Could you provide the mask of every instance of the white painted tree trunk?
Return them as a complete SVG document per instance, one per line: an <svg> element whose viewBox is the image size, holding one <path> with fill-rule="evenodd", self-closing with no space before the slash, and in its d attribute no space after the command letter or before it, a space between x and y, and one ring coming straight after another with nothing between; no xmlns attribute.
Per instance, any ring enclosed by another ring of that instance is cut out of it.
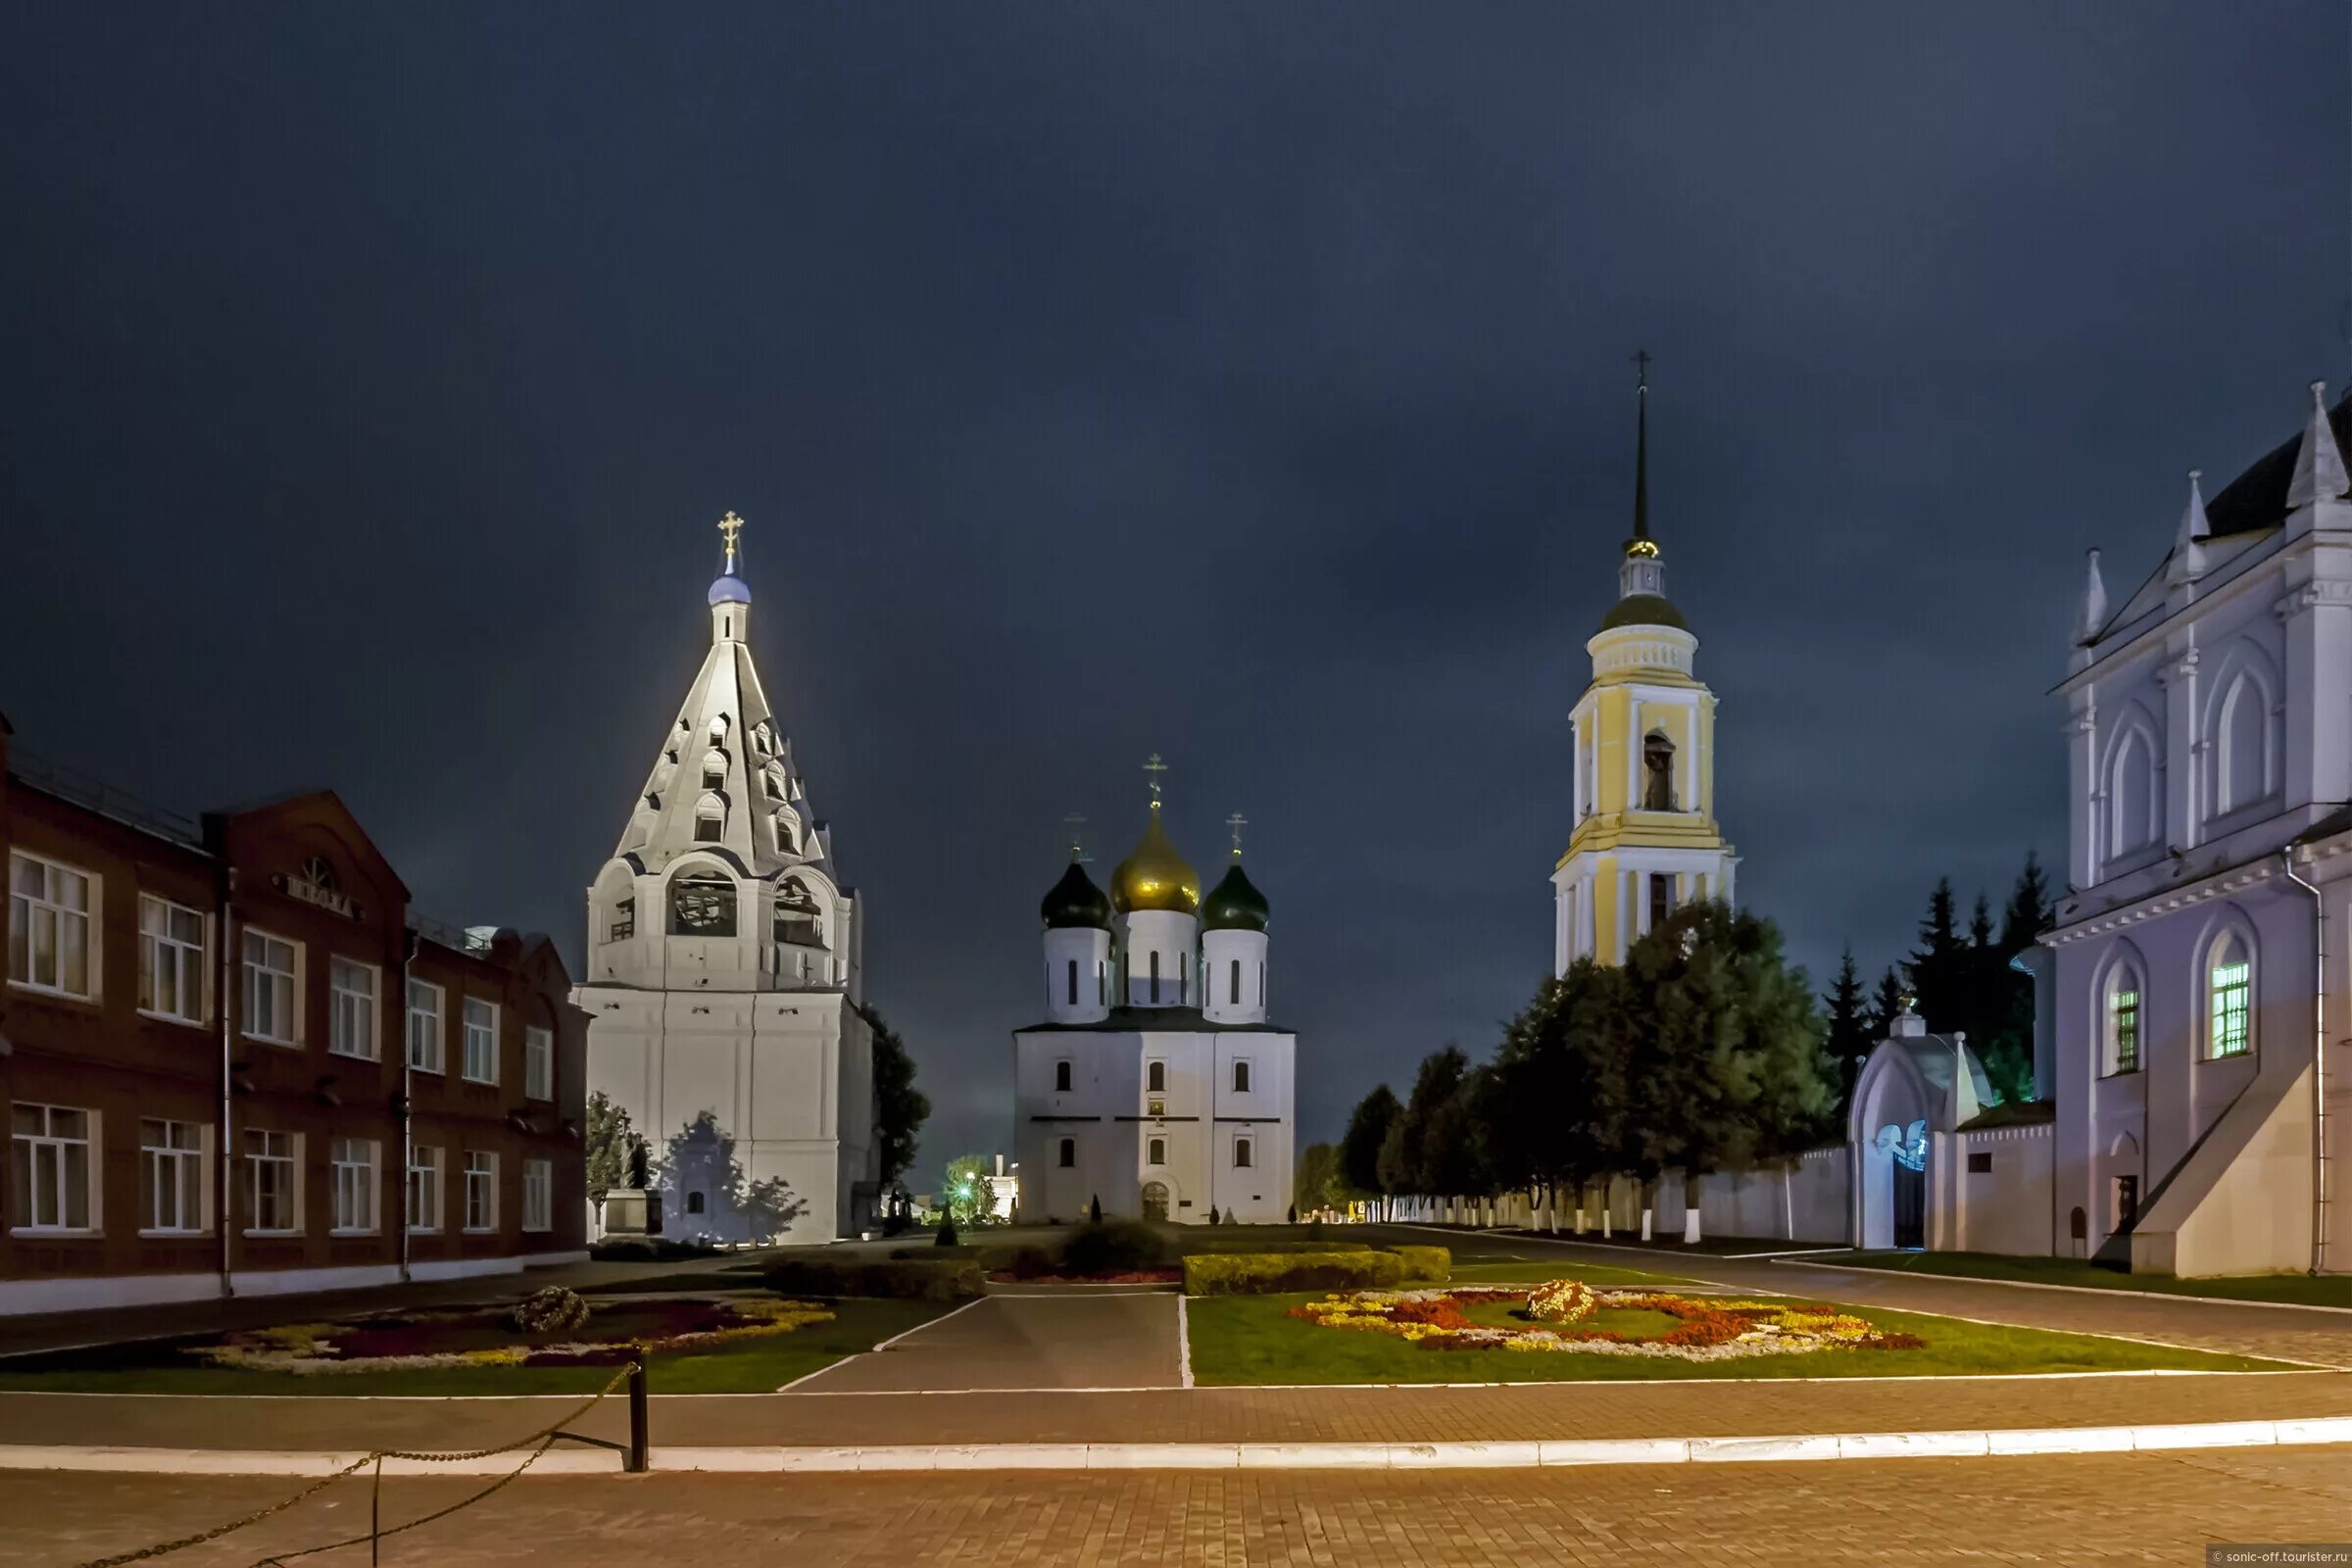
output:
<svg viewBox="0 0 2352 1568"><path fill-rule="evenodd" d="M1688 1245L1695 1245L1701 1238L1701 1218L1699 1208L1694 1205L1685 1207L1684 1242Z"/></svg>
<svg viewBox="0 0 2352 1568"><path fill-rule="evenodd" d="M1652 1240L1653 1209L1647 1205L1642 1209L1641 1224L1641 1240L1645 1243Z"/></svg>

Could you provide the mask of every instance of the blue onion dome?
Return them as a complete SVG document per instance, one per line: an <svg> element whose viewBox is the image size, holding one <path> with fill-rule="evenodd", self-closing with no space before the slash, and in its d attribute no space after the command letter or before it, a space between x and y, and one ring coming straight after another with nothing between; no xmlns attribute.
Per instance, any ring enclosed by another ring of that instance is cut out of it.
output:
<svg viewBox="0 0 2352 1568"><path fill-rule="evenodd" d="M1047 929L1088 928L1108 930L1112 911L1109 899L1091 879L1080 862L1074 860L1041 902L1041 916Z"/></svg>
<svg viewBox="0 0 2352 1568"><path fill-rule="evenodd" d="M751 594L747 584L732 572L728 572L715 579L709 590L708 601L710 606L714 607L723 604L738 604L747 605L751 603Z"/></svg>
<svg viewBox="0 0 2352 1568"><path fill-rule="evenodd" d="M1114 869L1111 891L1114 909L1120 913L1142 910L1161 910L1192 914L1200 903L1199 875L1175 849L1162 828L1158 803L1153 801L1144 836L1134 851Z"/></svg>
<svg viewBox="0 0 2352 1568"><path fill-rule="evenodd" d="M1201 906L1202 928L1206 930L1241 930L1261 933L1267 931L1270 915L1267 900L1249 878L1237 858L1225 875L1203 901Z"/></svg>

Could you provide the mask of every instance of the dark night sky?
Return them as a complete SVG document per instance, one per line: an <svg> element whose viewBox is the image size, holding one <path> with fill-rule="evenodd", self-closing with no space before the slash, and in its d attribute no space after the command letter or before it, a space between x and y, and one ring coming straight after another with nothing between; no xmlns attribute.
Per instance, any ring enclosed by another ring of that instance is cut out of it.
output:
<svg viewBox="0 0 2352 1568"><path fill-rule="evenodd" d="M1062 814L1085 810L1102 873L1142 827L1144 755L1164 752L1177 840L1213 873L1227 811L1251 817L1250 870L1273 902L1276 1009L1301 1033L1302 1135L1330 1136L1359 1094L1450 1037L1483 1051L1549 961L1549 869L1568 833L1567 723L1630 512L1631 352L1654 351L1653 520L1721 709L1720 803L1747 904L1777 917L1819 981L1848 939L1871 973L1902 950L1936 875L2000 895L2028 847L2063 858L2058 679L2082 549L2102 543L2119 593L2166 547L2190 465L2221 480L2298 425L2306 379L2344 374L2345 17L2331 5L1386 6L663 7L24 6L0 21L1 700L24 745L188 809L311 783L339 789L434 914L551 929L577 961L584 898L703 650L719 513L745 515L756 652L850 878L869 900L868 994L905 1028L937 1109L921 1162L1006 1145L1008 1031L1036 1012L1036 899L1057 872Z"/></svg>

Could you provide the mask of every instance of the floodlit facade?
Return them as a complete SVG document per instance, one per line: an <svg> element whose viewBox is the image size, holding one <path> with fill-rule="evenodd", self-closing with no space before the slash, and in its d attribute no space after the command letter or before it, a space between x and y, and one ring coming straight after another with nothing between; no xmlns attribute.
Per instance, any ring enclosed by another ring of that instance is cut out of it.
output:
<svg viewBox="0 0 2352 1568"><path fill-rule="evenodd" d="M624 1108L655 1156L665 1234L730 1241L826 1242L873 1223L879 1186L871 1031L862 1013L862 906L839 879L828 826L813 816L790 745L767 703L747 641L752 593L737 571L737 519L728 514L726 565L708 593L711 645L661 745L614 851L588 888L587 972L573 999L590 1015L589 1083Z"/></svg>
<svg viewBox="0 0 2352 1568"><path fill-rule="evenodd" d="M1714 816L1715 697L1692 671L1698 640L1665 593L1664 562L1648 528L1646 471L1646 382L1640 388L1635 520L1619 570L1620 596L1587 645L1593 676L1573 710L1572 831L1568 848L1554 867L1556 974L1581 957L1620 963L1631 944L1686 902L1734 899L1737 857Z"/></svg>
<svg viewBox="0 0 2352 1568"><path fill-rule="evenodd" d="M1203 1223L1213 1211L1225 1221L1274 1222L1286 1219L1294 1197L1296 1036L1270 1021L1267 903L1243 870L1237 831L1230 866L1204 900L1198 875L1165 835L1155 787L1145 833L1133 853L1116 867L1107 896L1092 881L1078 854L1042 904L1046 1020L1015 1033L1016 1155L1023 1219L1078 1219L1099 1203L1104 1215Z"/></svg>

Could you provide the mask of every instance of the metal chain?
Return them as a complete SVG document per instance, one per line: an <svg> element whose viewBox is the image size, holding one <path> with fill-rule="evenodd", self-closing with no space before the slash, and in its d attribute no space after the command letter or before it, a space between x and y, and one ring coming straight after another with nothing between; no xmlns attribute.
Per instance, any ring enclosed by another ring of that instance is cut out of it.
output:
<svg viewBox="0 0 2352 1568"><path fill-rule="evenodd" d="M600 1391L549 1426L497 1446L462 1452L432 1452L387 1449L372 1450L299 1492L254 1513L184 1538L79 1564L76 1568L119 1568L201 1544L282 1512L333 1484L374 1463L380 1484L380 1461L386 1457L427 1462L464 1462L538 1445L519 1467L481 1492L450 1507L385 1531L377 1531L325 1546L279 1554L288 1559L367 1542L427 1523L486 1497L522 1474L546 1452L564 1428L587 1413L624 1382L633 1368L624 1365ZM259 1563L274 1563L278 1557L264 1557Z"/></svg>

